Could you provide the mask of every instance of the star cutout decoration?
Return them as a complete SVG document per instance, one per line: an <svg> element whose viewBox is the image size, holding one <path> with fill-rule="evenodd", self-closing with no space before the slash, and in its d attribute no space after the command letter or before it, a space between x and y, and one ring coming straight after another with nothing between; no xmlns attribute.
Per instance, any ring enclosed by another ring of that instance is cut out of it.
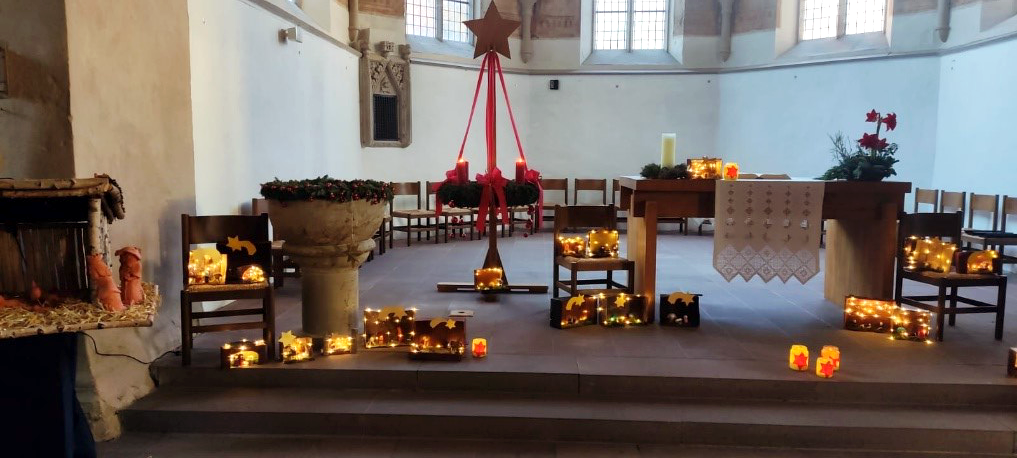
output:
<svg viewBox="0 0 1017 458"><path fill-rule="evenodd" d="M397 319L401 318L407 315L406 311L403 307L397 306L388 306L382 308L379 313L380 317L386 318L390 315Z"/></svg>
<svg viewBox="0 0 1017 458"><path fill-rule="evenodd" d="M451 319L435 318L430 321L431 328L435 328L443 324L445 324L447 328L452 329L456 326L457 322L455 319Z"/></svg>
<svg viewBox="0 0 1017 458"><path fill-rule="evenodd" d="M296 338L292 331L287 331L282 334L278 340L284 346L291 346L295 342Z"/></svg>
<svg viewBox="0 0 1017 458"><path fill-rule="evenodd" d="M475 53L474 58L481 56L492 50L501 54L507 58L511 58L509 49L508 38L519 25L519 21L508 20L502 18L495 3L492 1L483 18L463 22L476 36Z"/></svg>
<svg viewBox="0 0 1017 458"><path fill-rule="evenodd" d="M620 295L616 297L615 302L615 306L620 308L625 307L628 300L628 297L624 295Z"/></svg>
<svg viewBox="0 0 1017 458"><path fill-rule="evenodd" d="M794 362L793 364L801 370L802 370L808 367L808 358L804 353L799 353L794 356Z"/></svg>
<svg viewBox="0 0 1017 458"><path fill-rule="evenodd" d="M695 294L678 291L673 293L669 295L668 300L671 304L676 304L680 301L689 306L693 301L695 297Z"/></svg>
<svg viewBox="0 0 1017 458"><path fill-rule="evenodd" d="M571 310L573 306L581 306L585 301L584 295L580 295L576 296L570 298L566 305L566 310Z"/></svg>
<svg viewBox="0 0 1017 458"><path fill-rule="evenodd" d="M835 369L835 363L821 363L820 366L819 371L821 375L826 378L831 378Z"/></svg>

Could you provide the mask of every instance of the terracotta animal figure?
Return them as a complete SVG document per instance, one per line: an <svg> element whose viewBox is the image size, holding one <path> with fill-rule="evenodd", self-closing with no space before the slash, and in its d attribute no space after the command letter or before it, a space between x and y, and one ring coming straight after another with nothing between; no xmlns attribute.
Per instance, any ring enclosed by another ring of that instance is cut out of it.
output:
<svg viewBox="0 0 1017 458"><path fill-rule="evenodd" d="M95 295L98 300L106 310L113 311L118 311L126 309L121 299L120 292L113 280L111 271L99 254L92 254L87 257L87 268L90 281Z"/></svg>
<svg viewBox="0 0 1017 458"><path fill-rule="evenodd" d="M120 264L119 273L122 291L121 296L124 305L129 306L141 303L144 299L144 293L142 288L141 275L142 270L141 257L141 253L139 247L123 247L114 254L120 257Z"/></svg>

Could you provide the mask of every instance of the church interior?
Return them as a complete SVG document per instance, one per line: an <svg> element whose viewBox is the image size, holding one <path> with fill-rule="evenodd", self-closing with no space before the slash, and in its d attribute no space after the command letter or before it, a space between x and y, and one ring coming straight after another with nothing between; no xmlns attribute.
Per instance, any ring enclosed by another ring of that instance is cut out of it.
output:
<svg viewBox="0 0 1017 458"><path fill-rule="evenodd" d="M0 368L0 455L24 457L510 456L811 457L1017 457L1017 316L1008 287L1017 263L1017 136L1008 137L1017 104L1017 0L0 0Z"/></svg>

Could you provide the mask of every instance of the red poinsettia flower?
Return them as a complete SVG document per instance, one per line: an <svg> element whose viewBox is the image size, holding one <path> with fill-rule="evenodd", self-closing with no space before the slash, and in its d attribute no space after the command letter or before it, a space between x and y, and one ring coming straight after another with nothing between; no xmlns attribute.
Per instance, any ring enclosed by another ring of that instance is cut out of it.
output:
<svg viewBox="0 0 1017 458"><path fill-rule="evenodd" d="M886 127L887 131L891 131L894 130L897 124L896 113L889 113L884 117L882 121Z"/></svg>
<svg viewBox="0 0 1017 458"><path fill-rule="evenodd" d="M879 119L879 113L877 112L873 109L866 115L866 122L877 122Z"/></svg>
<svg viewBox="0 0 1017 458"><path fill-rule="evenodd" d="M863 134L862 138L858 140L859 145L864 148L880 150L884 148L888 145L885 139L881 139L875 134Z"/></svg>

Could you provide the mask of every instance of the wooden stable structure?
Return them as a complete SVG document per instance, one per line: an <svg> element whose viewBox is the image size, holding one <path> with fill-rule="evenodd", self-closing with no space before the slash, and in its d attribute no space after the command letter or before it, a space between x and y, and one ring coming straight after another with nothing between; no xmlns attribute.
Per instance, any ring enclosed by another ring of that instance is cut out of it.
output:
<svg viewBox="0 0 1017 458"><path fill-rule="evenodd" d="M112 252L108 228L114 220L124 218L125 212L121 190L113 179L103 175L84 179L0 179L0 295L10 298L23 296L31 289L33 281L44 291L87 301L92 300L86 265L87 255L100 254L107 265L111 266Z"/></svg>

